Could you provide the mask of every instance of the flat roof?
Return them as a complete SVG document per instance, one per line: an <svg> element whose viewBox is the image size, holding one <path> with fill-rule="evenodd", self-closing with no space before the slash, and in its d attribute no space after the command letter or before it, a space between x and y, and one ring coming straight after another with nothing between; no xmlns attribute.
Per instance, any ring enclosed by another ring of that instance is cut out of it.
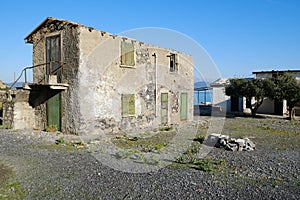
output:
<svg viewBox="0 0 300 200"><path fill-rule="evenodd" d="M197 87L199 88L194 88L194 91L203 91L212 90L212 87Z"/></svg>
<svg viewBox="0 0 300 200"><path fill-rule="evenodd" d="M252 72L252 74L256 74L267 73L289 73L287 72L294 73L300 73L300 70L272 70L270 71L262 71Z"/></svg>

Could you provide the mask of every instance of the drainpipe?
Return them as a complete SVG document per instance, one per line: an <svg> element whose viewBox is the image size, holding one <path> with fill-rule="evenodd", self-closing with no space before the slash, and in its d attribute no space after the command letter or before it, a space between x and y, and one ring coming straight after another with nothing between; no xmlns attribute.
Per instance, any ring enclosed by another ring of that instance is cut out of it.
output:
<svg viewBox="0 0 300 200"><path fill-rule="evenodd" d="M155 74L155 117L156 117L158 116L157 111L157 56L155 52L152 56L154 57Z"/></svg>

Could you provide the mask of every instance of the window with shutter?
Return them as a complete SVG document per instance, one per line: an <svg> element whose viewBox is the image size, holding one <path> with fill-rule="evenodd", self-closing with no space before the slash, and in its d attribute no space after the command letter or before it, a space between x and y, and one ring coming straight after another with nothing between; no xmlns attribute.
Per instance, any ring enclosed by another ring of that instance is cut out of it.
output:
<svg viewBox="0 0 300 200"><path fill-rule="evenodd" d="M122 41L121 44L121 66L130 67L131 67L135 66L134 53L134 44Z"/></svg>
<svg viewBox="0 0 300 200"><path fill-rule="evenodd" d="M131 116L135 115L135 95L133 94L122 94L121 98L122 108L122 116L124 117Z"/></svg>

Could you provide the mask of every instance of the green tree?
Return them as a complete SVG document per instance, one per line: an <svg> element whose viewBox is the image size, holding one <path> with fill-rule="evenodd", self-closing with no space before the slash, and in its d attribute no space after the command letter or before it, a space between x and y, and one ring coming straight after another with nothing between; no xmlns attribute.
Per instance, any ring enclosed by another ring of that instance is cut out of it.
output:
<svg viewBox="0 0 300 200"><path fill-rule="evenodd" d="M295 108L294 110L295 105L299 100L300 102L300 84L296 79L296 78L292 76L285 73L285 74L282 75L277 77L278 78L273 78L273 80L275 87L271 90L273 91L268 94L268 97L275 100L279 100L281 101L286 100L287 102L288 109L289 113L289 119L294 121L295 117Z"/></svg>
<svg viewBox="0 0 300 200"><path fill-rule="evenodd" d="M267 95L268 91L271 91L274 86L273 82L269 79L231 79L229 84L225 89L226 95L234 97L245 97L247 102L251 102L251 101L254 96L255 100L255 103L250 105L251 114L254 118L256 114L256 112L259 107L263 102L264 99Z"/></svg>

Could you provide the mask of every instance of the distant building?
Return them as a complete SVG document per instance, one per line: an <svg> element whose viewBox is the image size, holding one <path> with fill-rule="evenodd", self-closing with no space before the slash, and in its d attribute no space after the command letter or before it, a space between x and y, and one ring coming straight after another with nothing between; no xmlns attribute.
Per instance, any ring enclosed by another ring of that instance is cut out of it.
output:
<svg viewBox="0 0 300 200"><path fill-rule="evenodd" d="M230 97L225 94L225 87L228 83L229 85L229 79L225 78L221 78L210 84L210 85L212 89L212 98L213 100L212 105L215 106L219 106L223 111L230 112L231 110L231 101Z"/></svg>
<svg viewBox="0 0 300 200"><path fill-rule="evenodd" d="M223 109L226 109L227 112L249 112L245 110L255 103L254 99L250 100L252 101L248 103L244 97L230 97L225 94L225 86L229 83L230 79L225 78L221 78L212 83L211 85L213 93L213 105L219 106ZM286 101L278 101L272 100L268 98L265 98L262 105L259 106L257 113L268 114L283 115L287 114L287 105ZM267 78L276 77L281 75L285 73L289 74L295 77L300 82L300 70L291 70L279 71L273 70L271 71L263 71L253 72L256 78ZM295 107L296 111L296 115L300 115L300 102L298 102Z"/></svg>
<svg viewBox="0 0 300 200"><path fill-rule="evenodd" d="M272 70L270 71L260 71L252 72L252 74L254 74L256 78L270 78L275 77L275 78L286 73L290 75L295 77L299 82L300 80L300 70Z"/></svg>
<svg viewBox="0 0 300 200"><path fill-rule="evenodd" d="M257 113L270 114L283 115L287 114L287 103L285 100L283 101L272 100L268 98L265 98L263 104L258 108ZM270 78L274 77L275 78L285 73L295 77L297 79L296 80L300 81L300 70L273 70L271 71L261 71L253 72L253 73L255 76L255 78ZM295 107L296 113L296 115L300 115L300 102L298 102Z"/></svg>
<svg viewBox="0 0 300 200"><path fill-rule="evenodd" d="M154 127L187 122L193 120L193 112L194 66L192 56L180 52L151 45L125 37L115 35L69 21L52 18L47 18L25 38L26 42L33 45L33 83L26 85L25 90L26 96L19 101L29 102L26 113L28 117L16 120L11 120L14 127L45 129L50 126L55 126L61 131L75 134L83 130L92 130L96 127L106 132L110 132L138 127ZM22 95L16 94L16 99ZM22 126L16 126L22 122Z"/></svg>

